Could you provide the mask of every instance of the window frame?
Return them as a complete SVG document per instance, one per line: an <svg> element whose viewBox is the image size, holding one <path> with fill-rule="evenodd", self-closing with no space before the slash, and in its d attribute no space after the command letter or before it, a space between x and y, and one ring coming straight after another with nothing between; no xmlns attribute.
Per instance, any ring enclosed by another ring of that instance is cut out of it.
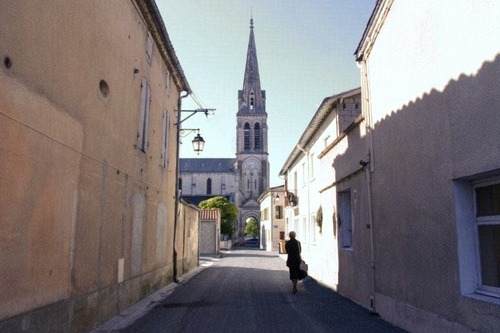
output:
<svg viewBox="0 0 500 333"><path fill-rule="evenodd" d="M339 245L342 250L353 250L353 242L354 220L352 197L352 192L350 188L337 192L337 215L339 227ZM345 224L345 217L343 214L347 212L348 214L349 221ZM343 197L348 194L348 200ZM347 204L347 206L344 205Z"/></svg>
<svg viewBox="0 0 500 333"><path fill-rule="evenodd" d="M500 178L494 178L492 179L486 179L473 182L471 187L473 202L474 224L475 254L475 260L477 284L476 293L497 298L500 298L500 286L496 287L483 284L483 271L481 261L482 261L481 254L481 241L479 233L479 226L493 225L500 226L500 215L494 215L478 216L478 205L476 188L478 188L491 186L500 184Z"/></svg>

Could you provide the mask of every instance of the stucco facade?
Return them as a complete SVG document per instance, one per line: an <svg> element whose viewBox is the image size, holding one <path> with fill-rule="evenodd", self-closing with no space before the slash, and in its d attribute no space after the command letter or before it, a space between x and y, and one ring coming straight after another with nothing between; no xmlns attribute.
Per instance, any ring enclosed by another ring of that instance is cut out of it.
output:
<svg viewBox="0 0 500 333"><path fill-rule="evenodd" d="M181 93L190 91L154 1L39 1L3 1L0 13L0 54L2 58L0 73L0 192L0 228L1 232L0 283L0 331L73 332L86 331L172 280L175 266L173 256L175 227L184 222L174 223L177 173L177 120ZM197 262L178 249L179 271L184 271ZM185 244L187 238L180 234L176 241Z"/></svg>
<svg viewBox="0 0 500 333"><path fill-rule="evenodd" d="M367 211L368 197L364 167L358 161L366 160L368 155L365 141L364 120L361 108L361 92L359 88L325 98L308 125L280 171L280 175L285 177L286 213L286 233L293 230L302 244L302 255L309 265L309 273L316 279L366 307L370 307L371 297L370 238L369 219ZM353 204L348 211L350 215L350 220L340 221L339 193L349 193Z"/></svg>
<svg viewBox="0 0 500 333"><path fill-rule="evenodd" d="M261 212L260 217L260 248L269 251L280 252L280 240L284 240L286 231L285 214L285 195L284 186L271 187L264 191L259 198Z"/></svg>
<svg viewBox="0 0 500 333"><path fill-rule="evenodd" d="M500 5L497 1L438 1L401 2L397 1L378 1L356 54L361 69L364 109L367 122L370 160L373 226L375 249L375 309L382 317L414 332L497 332L500 325L500 251L499 238L500 194L500 157L499 104L500 51L498 40Z"/></svg>

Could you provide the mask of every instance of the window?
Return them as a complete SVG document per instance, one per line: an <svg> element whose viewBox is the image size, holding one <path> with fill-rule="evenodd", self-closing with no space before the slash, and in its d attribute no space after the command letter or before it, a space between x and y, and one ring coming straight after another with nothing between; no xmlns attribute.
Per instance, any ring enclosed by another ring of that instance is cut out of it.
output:
<svg viewBox="0 0 500 333"><path fill-rule="evenodd" d="M152 59L153 49L153 45L154 45L152 36L150 32L148 31L147 41L146 50L146 57L149 64L151 65Z"/></svg>
<svg viewBox="0 0 500 333"><path fill-rule="evenodd" d="M494 296L496 304L500 295L500 169L490 173L493 177L485 179L484 175L471 176L460 179L454 181L455 216L457 225L457 250L459 262L460 288L463 295L477 297L487 301L493 301L486 298Z"/></svg>
<svg viewBox="0 0 500 333"><path fill-rule="evenodd" d="M315 244L316 242L316 232L317 234L316 227L316 214L312 214L311 216L310 223L310 237L311 243Z"/></svg>
<svg viewBox="0 0 500 333"><path fill-rule="evenodd" d="M261 137L260 124L258 123L257 122L254 126L254 149L259 150L261 147Z"/></svg>
<svg viewBox="0 0 500 333"><path fill-rule="evenodd" d="M301 166L302 174L302 185L304 186L306 183L306 165L304 161Z"/></svg>
<svg viewBox="0 0 500 333"><path fill-rule="evenodd" d="M283 206L281 205L277 205L276 207L275 218L278 219L283 219Z"/></svg>
<svg viewBox="0 0 500 333"><path fill-rule="evenodd" d="M182 191L182 178L179 178L178 186L178 190Z"/></svg>
<svg viewBox="0 0 500 333"><path fill-rule="evenodd" d="M143 78L141 85L141 99L140 112L139 129L137 137L138 139L138 148L145 153L148 145L147 136L148 138L149 118L151 98L151 91L147 79Z"/></svg>
<svg viewBox="0 0 500 333"><path fill-rule="evenodd" d="M244 128L244 149L245 151L249 151L250 149L250 127L249 123L245 123Z"/></svg>
<svg viewBox="0 0 500 333"><path fill-rule="evenodd" d="M263 220L268 220L268 214L269 216L268 208L266 208L261 212L263 212L262 217Z"/></svg>
<svg viewBox="0 0 500 333"><path fill-rule="evenodd" d="M166 167L168 159L168 115L167 111L163 111L163 129L162 146L161 161L161 165L164 169Z"/></svg>
<svg viewBox="0 0 500 333"><path fill-rule="evenodd" d="M221 185L221 193L222 195L226 194L226 185L227 184L223 183Z"/></svg>
<svg viewBox="0 0 500 333"><path fill-rule="evenodd" d="M294 171L293 178L293 190L295 193L295 195L298 187L298 178L297 171Z"/></svg>
<svg viewBox="0 0 500 333"><path fill-rule="evenodd" d="M252 91L250 95L250 101L249 106L250 110L253 110L254 108L254 100L255 100L254 96L254 92Z"/></svg>
<svg viewBox="0 0 500 333"><path fill-rule="evenodd" d="M339 228L340 244L342 248L352 248L352 222L351 199L351 194L350 189L346 191L340 192L338 194L338 218Z"/></svg>
<svg viewBox="0 0 500 333"><path fill-rule="evenodd" d="M326 149L330 143L330 136L326 136L323 140L324 144L324 148Z"/></svg>
<svg viewBox="0 0 500 333"><path fill-rule="evenodd" d="M168 70L166 72L166 79L165 88L167 97L170 96L170 86L171 76Z"/></svg>
<svg viewBox="0 0 500 333"><path fill-rule="evenodd" d="M500 292L500 183L475 186L474 191L477 235L478 247L478 260L480 272L480 288L493 291Z"/></svg>
<svg viewBox="0 0 500 333"><path fill-rule="evenodd" d="M209 178L207 180L207 186L206 184L207 191L207 195L211 195L212 193L212 180L213 179Z"/></svg>
<svg viewBox="0 0 500 333"><path fill-rule="evenodd" d="M314 179L314 153L311 153L310 156L310 175L311 179Z"/></svg>

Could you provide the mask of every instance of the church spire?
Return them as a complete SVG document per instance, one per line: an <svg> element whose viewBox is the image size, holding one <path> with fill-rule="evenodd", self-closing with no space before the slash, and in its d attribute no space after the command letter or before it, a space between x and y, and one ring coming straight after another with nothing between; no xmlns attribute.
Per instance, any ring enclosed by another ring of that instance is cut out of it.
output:
<svg viewBox="0 0 500 333"><path fill-rule="evenodd" d="M254 28L253 15L250 20L250 31L247 54L245 72L244 76L243 89L240 93L240 105L239 112L254 112L259 113L265 112L264 99L265 101L265 93L261 91L259 70L258 65L257 56L254 33Z"/></svg>

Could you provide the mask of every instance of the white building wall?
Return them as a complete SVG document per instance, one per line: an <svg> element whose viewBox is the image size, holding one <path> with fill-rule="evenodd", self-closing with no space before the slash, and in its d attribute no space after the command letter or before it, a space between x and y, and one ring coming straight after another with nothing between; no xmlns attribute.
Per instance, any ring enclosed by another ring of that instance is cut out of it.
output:
<svg viewBox="0 0 500 333"><path fill-rule="evenodd" d="M288 231L293 230L297 231L297 238L302 244L302 256L308 262L311 276L367 307L370 305L371 287L370 249L369 234L366 227L367 219L365 174L359 161L367 158L368 154L365 139L364 122L359 120L361 104L360 94L353 97L338 105L317 130L315 136L306 147L302 147L302 153L288 171L288 189L295 192L298 198L298 205L287 209ZM356 228L354 237L355 249L339 249L338 239L339 235L337 219L337 193L340 185L342 189L355 187L358 194L355 201L360 203L355 213ZM322 226L318 225L316 219L320 206L322 210ZM342 257L342 265L338 259ZM352 126L357 119L356 126Z"/></svg>
<svg viewBox="0 0 500 333"><path fill-rule="evenodd" d="M373 132L373 210L375 234L376 298L377 312L394 323L415 332L470 331L495 332L500 325L500 304L498 296L492 297L477 294L477 261L470 254L478 250L472 244L468 224L476 222L467 217L474 204L465 198L471 191L471 181L482 178L485 173L497 174L500 169L499 99L499 59L500 3L496 1L431 1L407 2L394 1L370 52L366 56L362 69L368 73L368 81L363 82L363 93L370 102Z"/></svg>

